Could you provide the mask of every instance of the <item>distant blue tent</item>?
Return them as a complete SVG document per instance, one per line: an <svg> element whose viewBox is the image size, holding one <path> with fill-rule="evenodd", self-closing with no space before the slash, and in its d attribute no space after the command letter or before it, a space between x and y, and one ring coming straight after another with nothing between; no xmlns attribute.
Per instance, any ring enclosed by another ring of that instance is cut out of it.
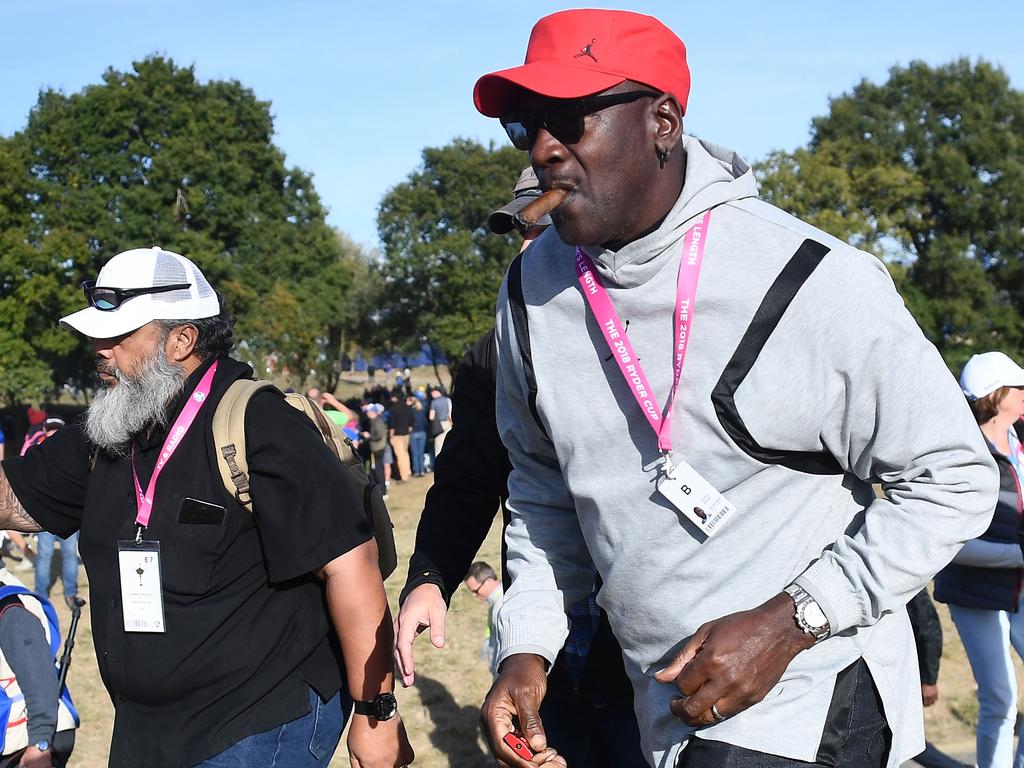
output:
<svg viewBox="0 0 1024 768"><path fill-rule="evenodd" d="M429 344L425 343L418 350L404 353L396 351L378 354L368 357L363 353L355 354L352 370L363 372L367 370L369 366L387 371L397 369L412 368L421 366L444 365L448 364L446 356L438 350L432 351Z"/></svg>

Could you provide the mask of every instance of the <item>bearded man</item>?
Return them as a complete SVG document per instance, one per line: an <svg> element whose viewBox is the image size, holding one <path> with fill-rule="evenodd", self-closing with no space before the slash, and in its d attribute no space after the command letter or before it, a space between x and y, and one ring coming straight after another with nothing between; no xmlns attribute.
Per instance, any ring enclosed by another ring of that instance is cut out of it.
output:
<svg viewBox="0 0 1024 768"><path fill-rule="evenodd" d="M63 324L93 340L102 388L84 418L20 457L5 461L0 472L0 528L50 531L62 537L80 530L80 551L90 578L93 633L100 673L116 709L110 766L254 766L282 760L289 766L327 766L356 698L348 744L354 766L400 766L413 758L394 699L390 668L391 624L371 527L357 492L310 422L272 390L258 393L247 407L245 424L254 513L250 514L222 487L211 426L217 403L234 380L252 377L251 368L227 356L233 342L233 320L200 270L186 257L158 248L121 252L83 287L90 306L61 320Z"/></svg>

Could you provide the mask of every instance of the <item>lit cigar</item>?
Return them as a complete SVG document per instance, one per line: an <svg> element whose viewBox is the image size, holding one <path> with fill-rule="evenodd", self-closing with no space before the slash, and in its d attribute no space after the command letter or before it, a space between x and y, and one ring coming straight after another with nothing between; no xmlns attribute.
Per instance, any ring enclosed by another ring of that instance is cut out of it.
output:
<svg viewBox="0 0 1024 768"><path fill-rule="evenodd" d="M522 234L526 232L563 202L568 193L564 188L553 188L544 193L511 217L515 226Z"/></svg>

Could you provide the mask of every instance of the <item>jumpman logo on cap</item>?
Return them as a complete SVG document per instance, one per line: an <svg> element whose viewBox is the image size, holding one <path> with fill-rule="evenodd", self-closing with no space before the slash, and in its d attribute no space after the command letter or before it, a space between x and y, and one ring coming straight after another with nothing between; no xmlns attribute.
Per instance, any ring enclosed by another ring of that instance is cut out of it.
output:
<svg viewBox="0 0 1024 768"><path fill-rule="evenodd" d="M584 56L588 56L598 63L598 60L592 51L592 46L598 41L594 38L577 53L574 56L574 58L579 58Z"/></svg>

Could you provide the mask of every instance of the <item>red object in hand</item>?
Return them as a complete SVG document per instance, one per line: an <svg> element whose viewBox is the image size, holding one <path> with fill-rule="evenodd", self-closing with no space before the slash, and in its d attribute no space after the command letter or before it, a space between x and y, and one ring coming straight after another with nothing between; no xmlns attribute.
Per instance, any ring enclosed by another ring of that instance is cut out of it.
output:
<svg viewBox="0 0 1024 768"><path fill-rule="evenodd" d="M526 760L531 760L534 756L532 751L526 741L513 733L509 732L504 735L503 740L517 755Z"/></svg>

